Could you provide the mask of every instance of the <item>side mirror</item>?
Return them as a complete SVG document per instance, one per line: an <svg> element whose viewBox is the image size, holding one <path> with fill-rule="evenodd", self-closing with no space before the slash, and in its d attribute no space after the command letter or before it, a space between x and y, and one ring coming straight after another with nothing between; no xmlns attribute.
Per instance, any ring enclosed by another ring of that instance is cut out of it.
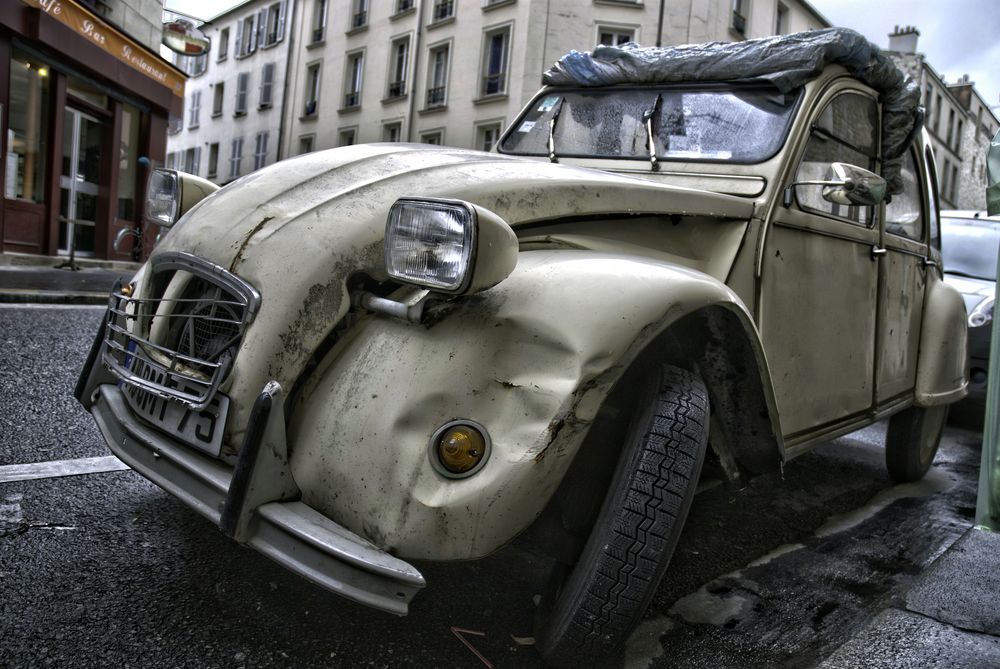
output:
<svg viewBox="0 0 1000 669"><path fill-rule="evenodd" d="M827 174L827 182L822 191L822 198L831 203L850 206L871 206L876 205L884 200L886 191L886 181L878 175L865 169L849 164L836 162L831 164Z"/></svg>
<svg viewBox="0 0 1000 669"><path fill-rule="evenodd" d="M196 176L174 170L158 168L151 171L147 184L144 219L148 222L169 228L196 204L219 189L214 183Z"/></svg>
<svg viewBox="0 0 1000 669"><path fill-rule="evenodd" d="M787 187L784 193L784 207L791 206L794 187L808 185L823 186L822 195L823 199L834 204L850 206L874 206L883 201L886 193L886 182L882 177L868 170L847 163L833 162L828 169L824 180L808 180L794 182Z"/></svg>
<svg viewBox="0 0 1000 669"><path fill-rule="evenodd" d="M987 189L986 191L988 216L1000 215L1000 130L992 140L987 155Z"/></svg>

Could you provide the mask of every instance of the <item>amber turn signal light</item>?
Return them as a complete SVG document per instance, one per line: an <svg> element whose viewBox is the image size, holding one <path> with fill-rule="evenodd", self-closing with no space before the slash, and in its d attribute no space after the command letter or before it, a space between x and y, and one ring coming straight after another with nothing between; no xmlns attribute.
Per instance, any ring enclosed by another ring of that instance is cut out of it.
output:
<svg viewBox="0 0 1000 669"><path fill-rule="evenodd" d="M432 460L439 472L451 478L468 476L476 472L484 464L490 449L489 439L483 427L469 421L454 421L438 429L432 439Z"/></svg>

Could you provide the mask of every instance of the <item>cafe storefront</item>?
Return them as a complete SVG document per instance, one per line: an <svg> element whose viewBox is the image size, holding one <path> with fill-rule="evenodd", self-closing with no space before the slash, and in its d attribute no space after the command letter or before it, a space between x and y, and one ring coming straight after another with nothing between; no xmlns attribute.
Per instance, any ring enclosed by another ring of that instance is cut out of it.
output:
<svg viewBox="0 0 1000 669"><path fill-rule="evenodd" d="M72 0L3 0L0 4L0 157L0 183L4 187L0 214L0 252L120 260L134 260L149 250L155 232L143 236L142 249L133 247L134 235L120 252L113 251L114 236L123 228L142 229L141 207L148 170L164 163L168 117L182 115L185 75L161 57Z"/></svg>

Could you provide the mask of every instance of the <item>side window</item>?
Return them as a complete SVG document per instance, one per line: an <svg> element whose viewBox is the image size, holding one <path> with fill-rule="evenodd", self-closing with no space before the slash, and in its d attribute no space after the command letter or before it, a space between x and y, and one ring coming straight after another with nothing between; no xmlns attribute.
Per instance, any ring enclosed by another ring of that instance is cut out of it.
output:
<svg viewBox="0 0 1000 669"><path fill-rule="evenodd" d="M919 241L923 241L924 223L922 212L922 202L921 191L923 187L914 151L910 149L903 157L901 172L903 183L903 192L893 195L891 201L886 207L886 231L891 234Z"/></svg>
<svg viewBox="0 0 1000 669"><path fill-rule="evenodd" d="M796 181L825 180L831 162L842 162L875 171L878 141L878 110L875 101L869 97L854 93L844 93L834 98L826 107L814 122L803 158L795 177ZM845 219L858 224L870 226L874 223L874 207L845 206L828 202L822 198L822 188L817 186L800 186L795 189L798 203L802 209Z"/></svg>

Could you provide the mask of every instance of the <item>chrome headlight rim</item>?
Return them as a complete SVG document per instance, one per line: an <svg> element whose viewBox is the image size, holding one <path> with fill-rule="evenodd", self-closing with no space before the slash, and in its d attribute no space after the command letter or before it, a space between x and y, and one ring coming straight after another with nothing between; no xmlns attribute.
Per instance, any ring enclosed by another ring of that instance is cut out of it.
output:
<svg viewBox="0 0 1000 669"><path fill-rule="evenodd" d="M968 327L973 328L982 327L991 324L995 297L991 294L983 298L973 309L969 314L968 319Z"/></svg>
<svg viewBox="0 0 1000 669"><path fill-rule="evenodd" d="M415 197L403 197L397 199L390 208L386 224L384 239L384 262L386 270L391 278L402 283L418 286L436 292L448 294L460 294L467 290L473 278L478 242L478 218L476 208L468 202L456 199ZM394 259L392 241L399 235L395 230L402 214L408 208L417 208L440 212L460 212L463 225L462 261L463 266L455 281L443 282L398 271Z"/></svg>

